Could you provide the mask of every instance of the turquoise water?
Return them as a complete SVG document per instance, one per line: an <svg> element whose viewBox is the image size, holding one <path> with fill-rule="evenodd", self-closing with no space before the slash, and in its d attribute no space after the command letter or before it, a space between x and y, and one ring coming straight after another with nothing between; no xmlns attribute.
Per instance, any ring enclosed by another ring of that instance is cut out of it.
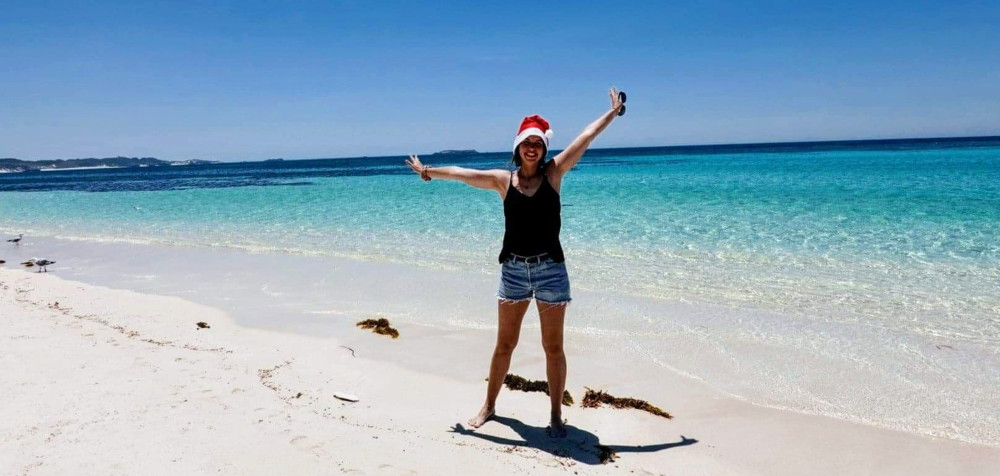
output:
<svg viewBox="0 0 1000 476"><path fill-rule="evenodd" d="M640 296L821 315L839 319L864 319L951 336L995 339L999 334L1000 291L1000 145L977 142L975 147L884 149L811 150L706 154L642 154L642 149L616 156L614 149L586 159L563 183L564 242L577 286L589 289L611 289ZM351 159L355 162L331 176L330 161L283 162L265 178L227 184L226 180L258 172L263 163L207 166L212 173L192 167L171 167L169 171L77 171L0 175L0 190L13 175L34 185L57 183L47 191L0 192L0 228L9 233L241 248L260 251L324 254L452 268L492 271L502 235L502 211L497 195L452 182L422 183L391 159ZM467 158L469 166L504 167L503 155ZM181 186L150 191L136 183L171 181ZM107 191L80 191L80 184L100 183Z"/></svg>
<svg viewBox="0 0 1000 476"><path fill-rule="evenodd" d="M570 325L578 332L617 336L633 351L757 403L834 415L849 415L888 426L1000 445L997 391L1000 386L1000 139L993 139L699 148L614 149L590 152L563 182L563 242L575 290L618 293L632 298L734 309L729 317L702 316L698 319L636 312L630 318L582 310ZM338 257L494 274L504 223L498 195L444 180L423 184L399 158L317 160L133 169L0 174L0 232L99 241L121 241ZM452 163L479 168L505 168L504 153L461 157L424 157L428 164ZM792 361L815 360L828 374L853 384L804 383ZM676 349L686 349L700 358L688 361ZM724 373L723 365L753 368ZM932 426L922 415L939 413Z"/></svg>

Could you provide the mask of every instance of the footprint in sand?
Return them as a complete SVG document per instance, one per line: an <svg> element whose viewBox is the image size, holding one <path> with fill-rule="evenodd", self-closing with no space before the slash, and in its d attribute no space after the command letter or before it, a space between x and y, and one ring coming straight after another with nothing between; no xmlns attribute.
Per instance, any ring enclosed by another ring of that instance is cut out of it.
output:
<svg viewBox="0 0 1000 476"><path fill-rule="evenodd" d="M411 475L415 475L419 474L414 470L410 470L406 472L399 471L399 470L390 472L391 469L395 469L394 465L388 464L380 464L379 469L380 473L390 474Z"/></svg>
<svg viewBox="0 0 1000 476"><path fill-rule="evenodd" d="M294 437L290 440L290 444L297 449L304 452L308 452L316 456L325 457L329 456L324 450L322 444L311 444L310 440L304 435Z"/></svg>

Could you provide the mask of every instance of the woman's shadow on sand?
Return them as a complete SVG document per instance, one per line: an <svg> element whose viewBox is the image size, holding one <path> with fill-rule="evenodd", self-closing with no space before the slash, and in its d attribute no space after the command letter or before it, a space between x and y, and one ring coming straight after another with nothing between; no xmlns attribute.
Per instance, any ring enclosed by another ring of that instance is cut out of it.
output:
<svg viewBox="0 0 1000 476"><path fill-rule="evenodd" d="M509 427L521 437L522 441L478 433L459 424L455 424L450 431L464 435L471 436L495 443L509 446L535 448L559 457L567 457L586 464L595 465L613 461L616 453L637 452L654 452L676 447L694 445L699 440L686 438L682 434L680 441L659 444L631 446L623 445L602 445L598 436L594 434L571 425L566 425L568 436L563 439L553 439L549 437L545 428L529 426L516 419L506 417L494 416L493 421Z"/></svg>

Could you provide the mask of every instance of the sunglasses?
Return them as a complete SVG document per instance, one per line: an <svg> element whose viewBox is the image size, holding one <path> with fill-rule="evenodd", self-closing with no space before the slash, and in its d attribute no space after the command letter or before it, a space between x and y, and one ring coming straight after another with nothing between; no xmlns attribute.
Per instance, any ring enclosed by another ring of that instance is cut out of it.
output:
<svg viewBox="0 0 1000 476"><path fill-rule="evenodd" d="M622 116L625 114L626 110L625 103L627 99L627 94L623 91L619 91L618 96L622 104L622 105L617 114L617 116Z"/></svg>

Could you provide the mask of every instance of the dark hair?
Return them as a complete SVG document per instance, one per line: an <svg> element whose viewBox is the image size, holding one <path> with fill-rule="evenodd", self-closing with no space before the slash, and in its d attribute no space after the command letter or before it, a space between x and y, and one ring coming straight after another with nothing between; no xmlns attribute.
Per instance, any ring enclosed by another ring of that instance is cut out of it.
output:
<svg viewBox="0 0 1000 476"><path fill-rule="evenodd" d="M514 151L511 159L511 163L516 167L521 167L521 157L519 152L519 148L520 144L518 144ZM547 162L545 159L547 158L547 147L543 145L543 155L542 153L540 168L544 168Z"/></svg>

